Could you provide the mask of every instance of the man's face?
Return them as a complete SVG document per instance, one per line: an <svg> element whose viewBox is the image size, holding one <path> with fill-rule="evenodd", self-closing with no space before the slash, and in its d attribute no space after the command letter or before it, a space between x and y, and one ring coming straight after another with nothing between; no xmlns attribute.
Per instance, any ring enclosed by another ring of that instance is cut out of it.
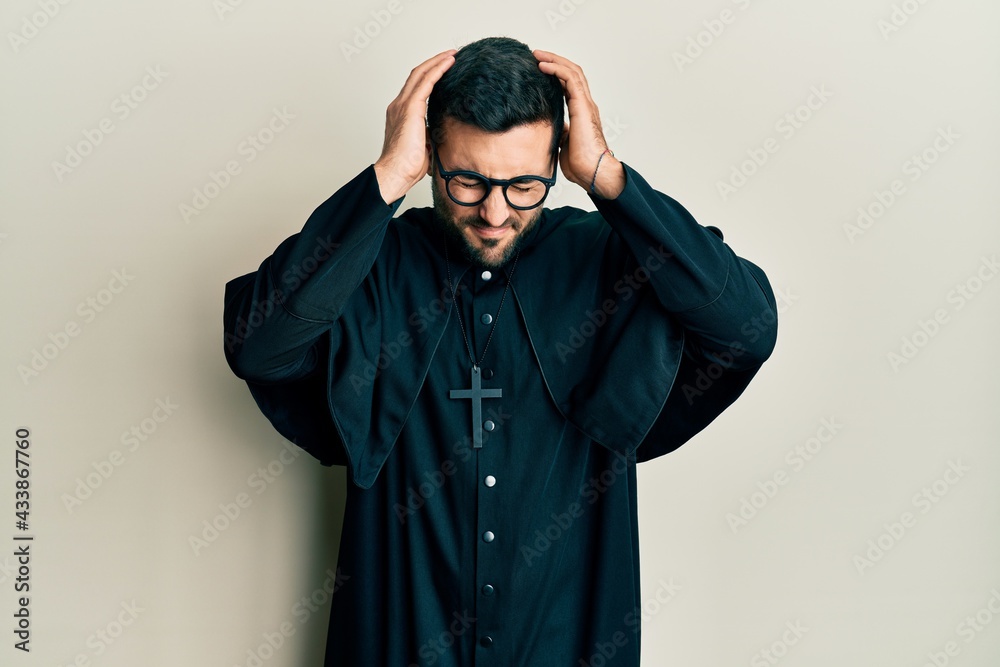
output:
<svg viewBox="0 0 1000 667"><path fill-rule="evenodd" d="M438 155L444 171L473 171L491 178L508 179L525 175L552 176L553 162L550 150L552 138L552 123L546 122L516 127L503 133L490 133L449 118L444 121L442 136L444 140L436 146ZM492 187L486 199L476 206L463 206L456 203L448 196L444 179L439 174L432 155L429 173L432 177L432 192L436 222L453 238L461 243L468 259L491 268L499 267L512 258L522 237L536 224L542 213L542 207L526 210L513 209L508 204L499 185Z"/></svg>

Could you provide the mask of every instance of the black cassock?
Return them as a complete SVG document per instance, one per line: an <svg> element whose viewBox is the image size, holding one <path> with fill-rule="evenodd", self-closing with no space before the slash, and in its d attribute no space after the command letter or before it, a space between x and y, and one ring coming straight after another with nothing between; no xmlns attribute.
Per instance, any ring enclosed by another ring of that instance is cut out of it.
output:
<svg viewBox="0 0 1000 667"><path fill-rule="evenodd" d="M345 581L333 596L325 665L406 667L411 665L528 667L639 666L641 605L635 465L678 448L737 398L774 347L776 315L773 293L762 270L731 252L717 228L700 226L678 202L654 190L626 164L626 188L616 200L594 199L597 213L570 207L547 209L523 241L506 297L500 306L513 261L491 271L467 262L454 244L448 250L458 301L448 285L444 239L428 208L412 209L393 219L401 201L384 203L371 165L316 209L301 232L284 241L258 269L225 285L226 358L277 430L327 465L347 465L349 483L338 567ZM473 423L473 367L458 318L458 308L477 362L494 327L476 382L495 395L478 399L481 423Z"/></svg>

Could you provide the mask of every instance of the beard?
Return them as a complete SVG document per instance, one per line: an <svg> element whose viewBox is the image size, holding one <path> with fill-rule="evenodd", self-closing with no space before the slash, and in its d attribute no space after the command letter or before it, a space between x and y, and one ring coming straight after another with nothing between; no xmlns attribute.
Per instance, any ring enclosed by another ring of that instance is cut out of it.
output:
<svg viewBox="0 0 1000 667"><path fill-rule="evenodd" d="M531 212L531 216L525 223L515 217L510 217L503 223L512 230L502 239L482 238L477 237L474 245L466 234L466 230L471 227L479 227L488 228L493 226L475 213L468 216L456 217L449 207L450 197L439 189L436 178L432 183L432 194L435 226L443 231L449 242L454 241L461 250L463 257L470 262L494 269L502 266L510 260L520 248L525 234L533 228L541 216L543 211L541 206Z"/></svg>

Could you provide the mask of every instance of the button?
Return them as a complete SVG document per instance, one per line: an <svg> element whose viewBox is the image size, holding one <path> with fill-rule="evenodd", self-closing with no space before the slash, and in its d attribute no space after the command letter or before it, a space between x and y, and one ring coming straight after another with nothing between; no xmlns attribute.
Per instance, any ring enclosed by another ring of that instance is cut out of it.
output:
<svg viewBox="0 0 1000 667"><path fill-rule="evenodd" d="M489 281L492 277L492 273L488 270L484 270L481 275L482 279L485 281Z"/></svg>
<svg viewBox="0 0 1000 667"><path fill-rule="evenodd" d="M488 420L484 422L483 427L486 431L493 431L495 428L495 424L492 420Z"/></svg>
<svg viewBox="0 0 1000 667"><path fill-rule="evenodd" d="M482 369L482 375L483 379L491 379L494 375L494 371L491 369Z"/></svg>
<svg viewBox="0 0 1000 667"><path fill-rule="evenodd" d="M481 320L483 324L490 324L493 320L493 316L488 313L481 315Z"/></svg>
<svg viewBox="0 0 1000 667"><path fill-rule="evenodd" d="M489 636L484 636L480 638L480 645L485 648L490 648L493 644L493 639Z"/></svg>
<svg viewBox="0 0 1000 667"><path fill-rule="evenodd" d="M495 476L491 475L487 475L484 480L484 484L488 487L492 487L496 485L496 480Z"/></svg>
<svg viewBox="0 0 1000 667"><path fill-rule="evenodd" d="M482 587L482 591L483 595L488 596L492 596L494 592L494 588L491 584L487 584Z"/></svg>
<svg viewBox="0 0 1000 667"><path fill-rule="evenodd" d="M488 531L484 532L483 537L484 542L490 543L491 542L495 539L495 534L491 531Z"/></svg>

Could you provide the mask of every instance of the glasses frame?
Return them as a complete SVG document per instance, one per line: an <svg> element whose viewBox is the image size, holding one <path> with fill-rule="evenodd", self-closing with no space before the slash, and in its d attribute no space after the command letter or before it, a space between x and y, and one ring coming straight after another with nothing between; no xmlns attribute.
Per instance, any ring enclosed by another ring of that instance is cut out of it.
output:
<svg viewBox="0 0 1000 667"><path fill-rule="evenodd" d="M452 171L445 171L438 156L436 144L432 144L432 149L437 170L439 174L445 182L445 189L450 199L458 205L470 207L479 205L488 198L494 186L500 186L505 200L510 207L516 210L532 210L542 205L556 182L559 165L555 165L553 176L549 178L537 175L523 175L510 179L493 179L473 171L462 170ZM525 179L535 179L545 184L545 192L540 201L536 204L529 206L522 206L514 205L510 200L507 193L508 186ZM457 176L463 176L486 182L489 186L482 198L475 202L470 203L460 201L450 193L450 181ZM556 162L557 153L553 153L552 161Z"/></svg>

